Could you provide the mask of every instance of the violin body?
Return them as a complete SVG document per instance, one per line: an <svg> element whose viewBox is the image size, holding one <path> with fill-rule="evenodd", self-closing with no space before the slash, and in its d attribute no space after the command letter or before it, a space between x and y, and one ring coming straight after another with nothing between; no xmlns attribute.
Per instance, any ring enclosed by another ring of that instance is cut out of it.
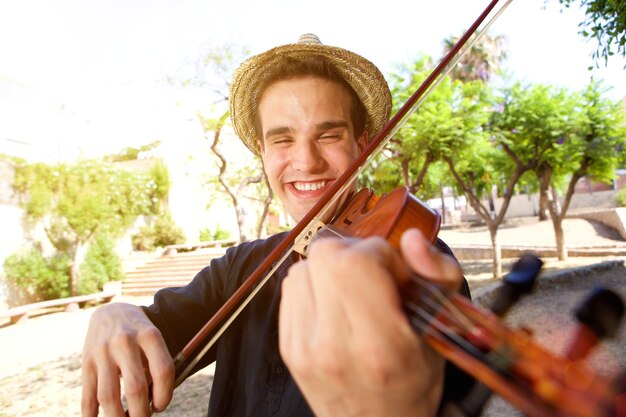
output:
<svg viewBox="0 0 626 417"><path fill-rule="evenodd" d="M398 250L402 232L411 227L419 229L427 240L434 242L440 229L441 217L437 212L425 205L409 192L407 187L400 187L388 194L376 196L372 190L365 188L361 190L351 199L349 203L330 223L331 227L344 235L359 238L374 236L382 236Z"/></svg>

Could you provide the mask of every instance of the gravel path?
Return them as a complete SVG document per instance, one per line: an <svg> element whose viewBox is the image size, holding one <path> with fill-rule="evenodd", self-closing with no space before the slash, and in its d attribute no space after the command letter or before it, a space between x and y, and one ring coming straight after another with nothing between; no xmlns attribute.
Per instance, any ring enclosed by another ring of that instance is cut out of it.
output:
<svg viewBox="0 0 626 417"><path fill-rule="evenodd" d="M80 353L89 318L94 308L68 313L62 312L33 318L20 325L0 327L0 417L27 416L37 417L80 416ZM533 329L535 337L540 343L557 352L563 348L574 325L570 311L593 285L602 283L616 289L626 298L626 269L621 267L602 272L590 269L566 279L543 280L542 285L536 293L522 300L506 319L514 326L525 326ZM168 410L159 415L185 417L205 416L213 369L207 369L192 377L175 391L174 399ZM626 336L623 328L617 339L602 345L592 357L592 365L602 372L609 374L618 369L626 369ZM566 219L566 231L570 237L581 233L586 244L621 245L626 243L597 225L588 230L589 222L577 220L574 226ZM545 240L544 233L533 232L533 228L545 228L544 223L517 225L517 231L508 237L518 244L522 236ZM521 415L495 397L483 415L490 417L500 416L504 417ZM450 234L442 237L450 243L474 237L474 241L484 238L486 232L474 228L466 231L455 231L457 236ZM564 265L552 260L551 269L560 269L583 264L596 264L604 259L588 258L573 260ZM467 275L477 297L490 284L490 280L473 279L473 275ZM124 300L146 305L149 299ZM502 233L502 242L507 242Z"/></svg>

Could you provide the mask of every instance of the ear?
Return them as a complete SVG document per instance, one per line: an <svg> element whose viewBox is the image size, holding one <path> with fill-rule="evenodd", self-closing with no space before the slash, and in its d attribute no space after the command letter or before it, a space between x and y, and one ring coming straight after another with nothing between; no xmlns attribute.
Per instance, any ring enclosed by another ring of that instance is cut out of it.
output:
<svg viewBox="0 0 626 417"><path fill-rule="evenodd" d="M369 134L367 130L365 129L361 135L357 139L357 145L359 150L359 154L363 152L367 146L367 145L369 141Z"/></svg>

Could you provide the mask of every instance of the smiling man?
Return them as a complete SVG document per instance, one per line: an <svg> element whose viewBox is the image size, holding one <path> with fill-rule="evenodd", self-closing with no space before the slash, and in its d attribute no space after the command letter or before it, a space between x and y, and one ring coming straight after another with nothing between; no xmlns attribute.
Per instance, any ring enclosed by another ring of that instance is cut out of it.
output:
<svg viewBox="0 0 626 417"><path fill-rule="evenodd" d="M217 365L210 398L209 416L434 416L443 397L458 389L459 379L446 377L444 388L444 361L423 343L404 315L396 282L412 270L423 276L457 287L463 282L461 270L444 243L432 246L414 229L403 234L401 255L379 238L350 241L322 239L313 245L307 260L292 254L200 362L199 368L215 361ZM246 60L234 75L230 100L232 122L237 134L250 150L261 157L271 188L294 219L299 221L364 149L370 137L378 132L390 116L391 99L388 87L380 71L369 61L344 49L322 45L316 37L307 34L297 43L275 48ZM130 416L150 415L150 396L153 410L164 410L172 397L174 374L172 359L226 301L284 237L283 233L228 249L224 257L212 261L187 287L159 290L151 307L143 308L121 303L104 306L94 313L85 342L83 365L83 416L96 416L100 405L108 416L122 416L120 376L124 384ZM358 187L354 183L337 204L338 206Z"/></svg>

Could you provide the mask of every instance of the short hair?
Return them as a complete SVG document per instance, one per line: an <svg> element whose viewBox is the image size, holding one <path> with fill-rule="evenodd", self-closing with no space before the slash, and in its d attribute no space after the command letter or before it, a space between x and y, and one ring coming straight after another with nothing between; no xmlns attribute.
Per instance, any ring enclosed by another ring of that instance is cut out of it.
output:
<svg viewBox="0 0 626 417"><path fill-rule="evenodd" d="M260 100L265 90L275 83L280 81L308 77L315 77L334 82L344 87L349 94L351 103L349 111L356 139L364 132L366 120L366 110L363 104L354 90L345 80L330 62L322 55L309 55L297 58L288 56L276 61L269 69L264 81L260 87L257 100ZM257 140L263 143L261 124L258 115L258 101L255 107L257 111L255 115L258 135Z"/></svg>

